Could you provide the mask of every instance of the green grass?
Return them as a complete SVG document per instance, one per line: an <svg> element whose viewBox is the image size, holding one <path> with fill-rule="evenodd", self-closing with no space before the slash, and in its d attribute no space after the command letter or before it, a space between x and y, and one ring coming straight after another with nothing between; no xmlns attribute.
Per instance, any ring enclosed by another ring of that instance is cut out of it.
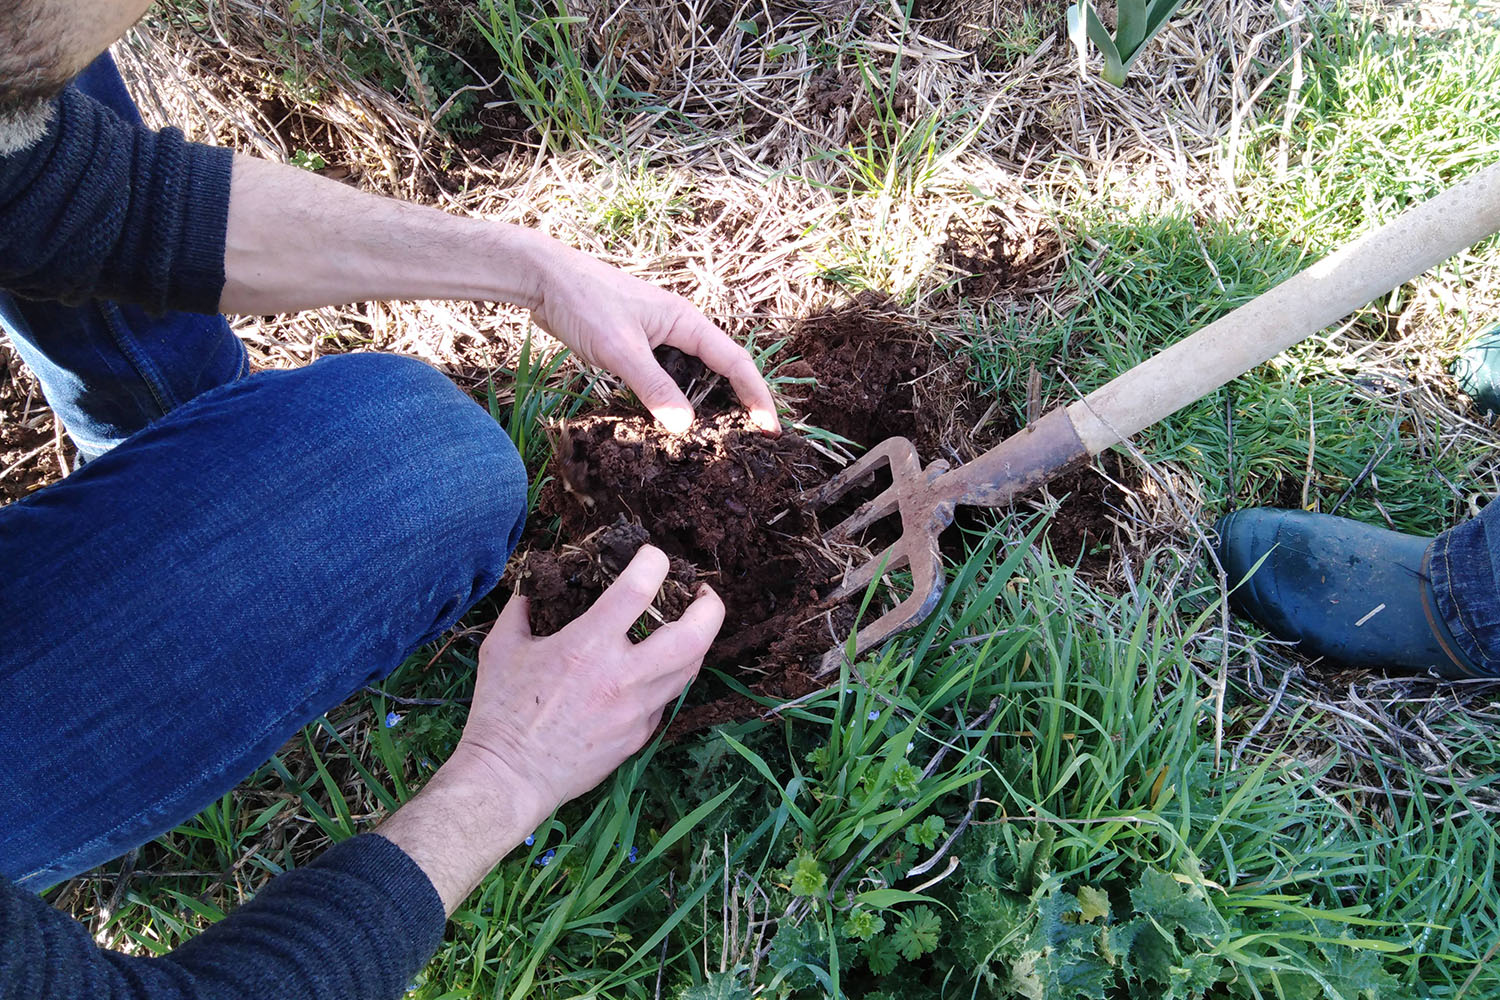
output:
<svg viewBox="0 0 1500 1000"><path fill-rule="evenodd" d="M562 0L481 0L474 24L491 47L512 100L553 150L559 151L571 145L588 146L614 136L613 117L638 96L621 85L621 69L598 65L588 59L581 36L582 18L570 14Z"/></svg>
<svg viewBox="0 0 1500 1000"><path fill-rule="evenodd" d="M1289 118L1278 111L1262 119L1247 164L1259 181L1251 187L1259 224L1274 230L1290 230L1309 246L1331 249L1376 220L1384 218L1500 158L1500 126L1488 97L1500 83L1500 43L1494 3L1480 2L1452 4L1452 26L1436 30L1414 30L1396 14L1388 24L1352 19L1342 4L1309 10L1306 78ZM1283 151L1288 159L1285 174L1278 177ZM1433 5L1441 17L1445 5Z"/></svg>
<svg viewBox="0 0 1500 1000"><path fill-rule="evenodd" d="M584 203L588 211L590 228L606 238L613 249L619 250L628 247L632 253L643 259L650 259L666 251L673 242L675 222L693 212L691 186L678 173L653 170L643 158L612 175L606 188Z"/></svg>
<svg viewBox="0 0 1500 1000"><path fill-rule="evenodd" d="M1241 996L1401 996L1396 982L1458 983L1496 933L1495 834L1487 825L1450 819L1451 803L1410 800L1384 818L1369 814L1360 795L1326 791L1321 780L1339 761L1302 762L1295 750L1317 725L1304 713L1230 767L1233 747L1261 706L1231 705L1224 751L1212 745L1212 688L1200 675L1215 659L1212 593L1178 586L1181 568L1167 563L1143 575L1136 595L1104 595L1023 542L1023 524L1006 518L958 572L937 620L799 708L782 724L735 725L682 747L653 747L586 800L569 806L499 868L457 914L451 939L419 980L415 996L653 996L658 958L666 949L668 995L750 962L768 944L758 979L800 989L916 995L1005 995L1004 984L1059 997L1058 982L1088 983L1099 997L1138 987L1188 997L1190 981ZM372 693L308 730L294 766L274 760L236 801L228 798L165 841L185 864L222 871L257 844L293 807L266 805L253 789L285 795L333 841L354 833L367 809L399 803L457 737L452 724L473 654L449 649L428 668L424 650L381 686L441 704L406 707L398 727L358 726L361 743L339 735L350 719L382 717L388 703ZM128 921L136 938L166 949L230 905L210 879L132 898ZM968 833L948 850L963 863L935 887L916 893L906 876L969 818ZM726 892L784 919L761 943L726 904ZM917 930L932 920L942 929L929 945ZM251 854L270 873L288 860Z"/></svg>
<svg viewBox="0 0 1500 1000"><path fill-rule="evenodd" d="M1382 509L1402 531L1436 533L1456 518L1462 502L1449 484L1465 480L1473 451L1436 448L1436 428L1421 436L1412 425L1423 417L1398 403L1402 374L1376 369L1352 349L1351 336L1376 331L1382 317L1369 312L1349 335L1310 340L1138 436L1135 443L1155 460L1179 462L1194 469L1211 509L1259 502L1336 512L1383 524ZM1299 251L1278 237L1266 237L1225 224L1201 224L1183 214L1098 222L1085 231L1091 242L1071 256L1059 290L1075 294L1079 304L1059 318L978 314L970 322L983 334L973 355L973 376L1007 402L1015 423L1024 422L1028 376L1033 364L1041 377L1042 399L1054 405L1091 390L1261 293L1303 266Z"/></svg>
<svg viewBox="0 0 1500 1000"><path fill-rule="evenodd" d="M474 134L479 100L475 92L462 89L482 83L471 64L483 42L453 10L409 0L290 0L280 8L286 20L280 33L259 36L277 65L276 82L292 99L316 105L340 82L328 78L328 66L317 57L327 57L354 79L367 82L409 102L447 134ZM223 16L209 0L168 0L159 6L162 13L198 33L221 33ZM277 22L267 17L260 22L264 30Z"/></svg>

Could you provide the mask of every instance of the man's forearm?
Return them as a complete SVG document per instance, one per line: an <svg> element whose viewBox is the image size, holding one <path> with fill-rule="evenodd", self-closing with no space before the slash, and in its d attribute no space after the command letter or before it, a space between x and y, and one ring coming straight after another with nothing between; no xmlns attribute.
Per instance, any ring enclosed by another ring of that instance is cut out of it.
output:
<svg viewBox="0 0 1500 1000"><path fill-rule="evenodd" d="M362 301L400 299L473 299L514 303L529 308L538 304L537 279L549 238L523 227L469 219L364 192L298 168L244 156L234 157L221 310L229 313L268 314Z"/></svg>
<svg viewBox="0 0 1500 1000"><path fill-rule="evenodd" d="M462 749L433 775L427 786L380 825L376 832L402 849L428 876L450 916L487 873L545 819L555 803L542 801L532 787L512 775L497 775Z"/></svg>
<svg viewBox="0 0 1500 1000"><path fill-rule="evenodd" d="M266 314L371 300L443 298L507 302L530 310L534 322L585 362L617 374L669 431L683 432L694 418L691 403L653 357L651 349L666 344L692 354L729 381L765 433L779 433L776 404L751 355L682 298L612 267L533 229L465 218L368 194L296 168L238 156L233 162L220 312Z"/></svg>

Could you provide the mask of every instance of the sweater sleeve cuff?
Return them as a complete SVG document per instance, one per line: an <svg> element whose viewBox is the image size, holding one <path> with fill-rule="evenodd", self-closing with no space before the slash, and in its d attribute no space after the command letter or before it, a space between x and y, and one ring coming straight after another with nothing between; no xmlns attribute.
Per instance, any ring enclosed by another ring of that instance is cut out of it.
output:
<svg viewBox="0 0 1500 1000"><path fill-rule="evenodd" d="M186 143L186 190L191 193L187 200L182 227L182 242L173 272L170 300L183 310L208 314L217 313L226 279L225 262L232 169L234 154L231 149Z"/></svg>
<svg viewBox="0 0 1500 1000"><path fill-rule="evenodd" d="M310 868L328 870L358 879L374 888L382 898L389 900L391 922L410 931L407 937L416 953L420 953L419 965L440 946L447 917L440 896L423 870L398 846L375 832L354 837L335 846L318 857Z"/></svg>

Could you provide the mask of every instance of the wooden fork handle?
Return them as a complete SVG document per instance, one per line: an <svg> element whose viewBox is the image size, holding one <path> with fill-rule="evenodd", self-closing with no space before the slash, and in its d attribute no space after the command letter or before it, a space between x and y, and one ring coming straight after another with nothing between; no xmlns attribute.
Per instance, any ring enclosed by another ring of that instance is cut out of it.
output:
<svg viewBox="0 0 1500 1000"><path fill-rule="evenodd" d="M1500 163L1480 171L1288 279L1215 322L1143 362L1078 401L1053 410L971 462L944 475L932 484L930 495L942 517L950 518L955 505L1004 506L1020 493L1047 480L1069 466L1096 455L1197 400L1305 338L1487 236L1500 232Z"/></svg>
<svg viewBox="0 0 1500 1000"><path fill-rule="evenodd" d="M1096 455L1202 397L1332 323L1500 229L1500 163L1482 170L1316 263L1187 338L1171 346L1067 407L1068 415L1089 455Z"/></svg>

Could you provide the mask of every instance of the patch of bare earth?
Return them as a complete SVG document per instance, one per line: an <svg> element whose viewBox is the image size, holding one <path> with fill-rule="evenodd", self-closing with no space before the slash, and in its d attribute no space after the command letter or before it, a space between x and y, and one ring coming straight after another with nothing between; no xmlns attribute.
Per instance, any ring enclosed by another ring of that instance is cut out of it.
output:
<svg viewBox="0 0 1500 1000"><path fill-rule="evenodd" d="M656 620L672 620L697 582L709 582L726 601L726 623L705 662L739 676L757 695L787 701L822 685L815 675L816 659L845 639L854 623L854 608L824 601L849 567L869 554L865 548L831 548L820 536L839 514L818 517L803 501L803 492L839 471L828 451L792 430L774 439L755 430L724 387L709 379L696 362L671 351L663 362L697 402L699 421L686 435L673 438L639 410L614 407L566 422L554 430L555 452L534 519L506 582L532 598L533 627L545 633L561 629L594 601L647 539L673 557L672 582ZM962 362L908 316L876 301L803 320L787 349L799 357L781 372L815 380L792 403L797 417L865 447L897 434L912 439L925 457L972 455L977 447L966 416L983 408ZM1119 503L1108 481L1086 471L1071 478L1051 536L1060 557L1087 565L1108 557L1106 511ZM709 699L689 706L674 725L674 733L761 714L765 709L740 695L709 691ZM890 539L866 538L870 547Z"/></svg>
<svg viewBox="0 0 1500 1000"><path fill-rule="evenodd" d="M36 380L8 346L0 345L0 505L19 499L60 478L63 472L61 463L67 461L66 444L59 442L52 413L45 403Z"/></svg>

